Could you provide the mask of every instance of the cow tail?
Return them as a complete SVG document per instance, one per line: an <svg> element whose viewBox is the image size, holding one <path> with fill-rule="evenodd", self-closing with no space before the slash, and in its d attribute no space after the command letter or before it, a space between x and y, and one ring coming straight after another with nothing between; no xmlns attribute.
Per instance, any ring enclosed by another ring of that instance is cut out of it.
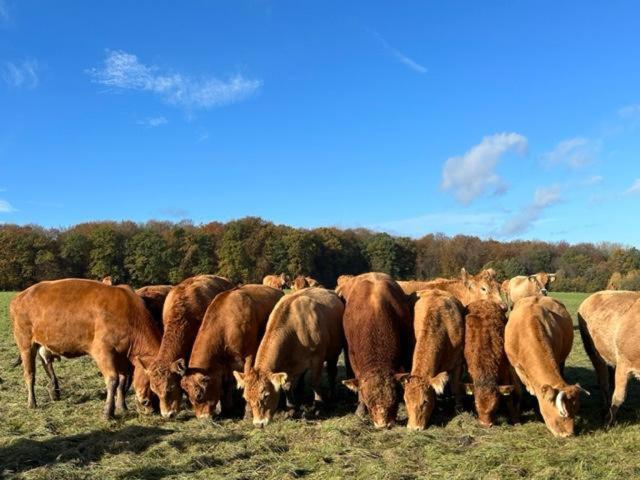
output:
<svg viewBox="0 0 640 480"><path fill-rule="evenodd" d="M591 336L589 332L585 321L578 311L577 316L579 329L585 351L593 363L593 358L597 358L597 352Z"/></svg>

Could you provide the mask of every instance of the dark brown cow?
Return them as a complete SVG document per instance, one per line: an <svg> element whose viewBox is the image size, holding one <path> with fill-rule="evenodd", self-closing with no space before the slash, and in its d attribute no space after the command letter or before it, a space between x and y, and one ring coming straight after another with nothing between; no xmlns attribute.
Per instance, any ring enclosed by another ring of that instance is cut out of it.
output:
<svg viewBox="0 0 640 480"><path fill-rule="evenodd" d="M164 331L160 348L154 360L150 363L142 361L142 366L146 369L149 376L151 389L160 399L160 410L163 417L170 418L176 415L180 408L180 403L182 392L180 386L181 377L186 373L186 368L194 341L208 305L218 293L235 287L228 280L212 275L199 275L185 280L178 285L172 288L166 298L163 310L163 319Z"/></svg>
<svg viewBox="0 0 640 480"><path fill-rule="evenodd" d="M164 304L167 296L172 287L171 285L152 285L139 288L136 292L143 300L153 319L160 331L163 332L164 330L162 315Z"/></svg>
<svg viewBox="0 0 640 480"><path fill-rule="evenodd" d="M468 304L465 320L465 341L464 354L468 371L473 383L467 385L467 393L474 395L476 409L480 423L485 426L491 426L494 421L494 416L499 406L500 396L506 396L511 421L516 424L519 420L519 416L513 400L516 382L515 375L507 359L504 347L504 333L507 320L504 312L494 302L483 300Z"/></svg>
<svg viewBox="0 0 640 480"><path fill-rule="evenodd" d="M20 352L28 394L28 406L33 408L37 405L34 393L35 373L35 359L40 345L53 354L68 357L76 357L88 354L93 358L104 377L107 389L107 398L103 413L106 418L111 418L116 408L125 410L126 377L131 374L132 363L137 359L151 361L160 347L160 335L141 299L127 286L109 286L96 281L76 279L41 282L25 290L12 300L10 310L15 340ZM141 369L135 369L134 386L138 400L146 407L150 407L151 401L148 379Z"/></svg>
<svg viewBox="0 0 640 480"><path fill-rule="evenodd" d="M402 371L410 371L413 336L411 314L407 298L398 285L390 276L380 273L367 273L344 281L337 291L345 300L344 328L348 346L348 356L356 378L342 382L350 389L357 392L359 400L357 414L362 417L368 410L376 427L391 427L395 422L398 406L397 383L393 375Z"/></svg>
<svg viewBox="0 0 640 480"><path fill-rule="evenodd" d="M463 393L461 381L464 341L464 307L454 296L447 292L439 290L425 290L419 292L414 312L414 329L416 341L411 372L395 375L404 387L404 397L408 415L408 429L421 430L427 426L435 404L437 394L442 394L450 375L452 379L452 389L456 398L456 403L461 409Z"/></svg>
<svg viewBox="0 0 640 480"><path fill-rule="evenodd" d="M545 296L524 297L516 302L510 315L505 330L505 349L508 359L527 390L538 399L541 414L547 427L557 437L567 437L574 434L574 418L579 408L580 393L585 391L579 384L569 385L562 376L565 361L571 350L573 339L573 326L571 317L562 303L553 298Z"/></svg>
<svg viewBox="0 0 640 480"><path fill-rule="evenodd" d="M239 288L221 293L215 297L208 307L194 344L187 372L181 383L183 389L186 393L198 418L208 418L212 416L219 401L223 400L223 406L226 410L230 405L229 399L235 386L232 370L242 370L246 359L255 356L269 316L277 302L285 294L281 290L262 285L245 285Z"/></svg>

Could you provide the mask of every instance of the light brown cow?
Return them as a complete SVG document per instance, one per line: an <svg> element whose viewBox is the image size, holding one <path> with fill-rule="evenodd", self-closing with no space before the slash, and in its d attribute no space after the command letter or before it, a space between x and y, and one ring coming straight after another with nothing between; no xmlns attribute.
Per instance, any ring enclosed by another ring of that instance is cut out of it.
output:
<svg viewBox="0 0 640 480"><path fill-rule="evenodd" d="M341 286L345 284L351 280L353 277L354 279L354 275L343 274L345 275L341 275L337 278L336 285L337 283L336 289Z"/></svg>
<svg viewBox="0 0 640 480"><path fill-rule="evenodd" d="M28 406L33 408L37 405L34 392L36 355L40 345L53 354L72 358L88 354L94 359L105 380L107 391L107 397L103 413L106 418L111 418L116 408L126 410L125 393L132 364L137 358L151 362L160 345L160 335L141 299L127 286L108 286L96 281L76 279L41 282L23 291L12 300L10 310L15 340L20 352L28 394ZM137 398L146 408L152 406L148 379L142 370L135 368L134 385Z"/></svg>
<svg viewBox="0 0 640 480"><path fill-rule="evenodd" d="M573 339L573 326L571 317L562 303L553 298L545 296L535 296L522 298L515 304L505 328L505 349L508 359L527 390L538 399L540 411L547 427L555 436L566 437L574 434L574 418L579 408L580 393L585 391L579 384L569 385L562 376L565 361L571 350Z"/></svg>
<svg viewBox="0 0 640 480"><path fill-rule="evenodd" d="M593 364L603 394L604 406L606 414L605 423L608 428L615 420L617 411L626 398L627 384L630 376L640 376L640 331L638 327L640 320L640 292L622 291L602 291L589 296L580 306L578 310L579 327L585 349ZM612 399L610 390L611 380L614 380L614 389ZM610 379L611 369L615 371L615 379Z"/></svg>
<svg viewBox="0 0 640 480"><path fill-rule="evenodd" d="M182 380L181 385L193 407L197 418L210 418L214 413L218 402L222 400L224 409L229 410L231 393L235 386L232 370L242 370L246 359L255 356L269 316L277 302L285 294L281 290L262 285L246 285L221 293L209 304L194 344L186 375Z"/></svg>
<svg viewBox="0 0 640 480"><path fill-rule="evenodd" d="M303 275L298 275L294 280L292 284L291 289L294 291L300 290L304 288L308 288L310 286L306 278L307 277L301 276Z"/></svg>
<svg viewBox="0 0 640 480"><path fill-rule="evenodd" d="M504 333L507 320L505 313L494 302L483 300L468 304L465 320L465 340L464 355L468 371L473 383L466 385L467 393L474 395L476 409L479 421L483 425L489 427L494 423L494 416L499 406L500 396L506 396L506 402L511 421L516 424L519 420L519 415L512 395L516 389L516 381L515 374L508 361L504 347Z"/></svg>
<svg viewBox="0 0 640 480"><path fill-rule="evenodd" d="M281 275L268 275L263 278L262 284L268 286L284 290L290 286L290 281L289 276L284 273L279 274Z"/></svg>
<svg viewBox="0 0 640 480"><path fill-rule="evenodd" d="M305 279L309 287L322 287L322 285L315 279L309 276L306 276Z"/></svg>
<svg viewBox="0 0 640 480"><path fill-rule="evenodd" d="M159 398L161 415L166 418L174 417L180 409L180 403L182 392L180 386L181 377L186 373L186 368L194 341L208 305L218 293L228 290L234 287L228 280L212 275L199 275L187 279L171 289L165 301L163 312L163 319L164 331L160 348L154 360L150 363L141 359L141 363L149 375L151 389Z"/></svg>
<svg viewBox="0 0 640 480"><path fill-rule="evenodd" d="M518 300L529 296L542 295L547 295L550 283L555 281L556 274L549 274L544 272L540 272L534 275L524 276L516 276L509 280L507 295L508 300L512 305Z"/></svg>
<svg viewBox="0 0 640 480"><path fill-rule="evenodd" d="M153 319L160 331L163 332L164 330L162 315L164 304L167 296L172 287L171 285L154 285L150 286L147 286L137 289L136 292L143 300Z"/></svg>
<svg viewBox="0 0 640 480"><path fill-rule="evenodd" d="M465 306L474 301L483 300L487 299L493 301L506 310L507 306L500 295L500 287L496 279L495 272L493 269L484 270L476 275L469 275L463 267L460 278L456 279L437 279L430 281L400 281L398 283L406 295L413 296L417 291L428 289L438 289L447 291L452 294Z"/></svg>
<svg viewBox="0 0 640 480"><path fill-rule="evenodd" d="M319 406L323 400L320 388L321 375L323 363L327 361L327 369L332 397L337 373L337 362L344 343L342 324L344 305L335 292L320 288L308 288L283 297L278 303L269 317L265 334L260 343L253 368L248 360L245 365L244 373L234 371L238 386L244 389L244 398L250 406L253 414L253 425L263 427L268 424L276 410L281 388L285 392L288 409L296 408L293 391L297 383L306 370L310 371L312 388L314 392L314 405Z"/></svg>
<svg viewBox="0 0 640 480"><path fill-rule="evenodd" d="M113 281L111 276L107 276L103 278L101 282L106 285L110 286L113 285Z"/></svg>
<svg viewBox="0 0 640 480"><path fill-rule="evenodd" d="M400 381L404 388L404 398L408 415L408 429L421 430L427 427L436 402L436 394L441 395L450 376L457 406L461 409L463 392L461 383L464 341L464 306L451 294L441 290L425 290L417 292L418 298L414 311L414 329L416 341L411 373L396 374L396 379Z"/></svg>
<svg viewBox="0 0 640 480"><path fill-rule="evenodd" d="M414 340L411 315L408 299L393 279L388 275L381 273L367 273L345 280L336 290L346 302L344 321L345 334L348 346L348 355L355 377L342 382L350 389L358 393L358 406L356 414L363 418L368 410L375 427L380 428L388 428L395 424L399 400L397 394L397 383L394 377L396 373L410 371Z"/></svg>

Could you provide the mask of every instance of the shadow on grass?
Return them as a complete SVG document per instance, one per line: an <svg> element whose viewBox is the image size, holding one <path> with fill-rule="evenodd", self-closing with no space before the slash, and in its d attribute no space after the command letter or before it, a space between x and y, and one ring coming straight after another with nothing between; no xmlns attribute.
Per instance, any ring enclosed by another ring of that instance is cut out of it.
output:
<svg viewBox="0 0 640 480"><path fill-rule="evenodd" d="M56 463L72 462L77 465L86 465L100 460L106 454L117 454L125 452L141 453L158 441L161 437L172 433L173 431L155 427L129 426L121 430L115 431L107 431L101 430L69 436L56 437L41 441L28 439L21 439L7 446L0 449L0 473L4 474L24 472L36 468Z"/></svg>

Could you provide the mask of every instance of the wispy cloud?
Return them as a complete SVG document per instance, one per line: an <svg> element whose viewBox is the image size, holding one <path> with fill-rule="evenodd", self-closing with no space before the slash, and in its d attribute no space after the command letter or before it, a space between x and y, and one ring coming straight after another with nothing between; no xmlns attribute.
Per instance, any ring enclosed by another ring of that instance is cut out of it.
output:
<svg viewBox="0 0 640 480"><path fill-rule="evenodd" d="M560 202L561 200L561 190L559 185L554 185L549 187L544 187L538 188L535 192L533 202L517 214L506 221L499 233L503 236L509 237L526 232L532 227L533 223L540 219L545 209Z"/></svg>
<svg viewBox="0 0 640 480"><path fill-rule="evenodd" d="M640 103L636 104L634 104L628 105L623 107L618 110L618 115L621 117L626 118L630 118L640 114Z"/></svg>
<svg viewBox="0 0 640 480"><path fill-rule="evenodd" d="M195 78L179 73L162 73L158 67L145 65L139 61L137 56L120 50L107 50L103 66L86 70L95 82L117 90L127 90L148 92L158 95L165 103L188 109L209 109L237 102L245 99L255 93L262 85L262 80L248 79L238 74L225 81L214 77L202 78Z"/></svg>
<svg viewBox="0 0 640 480"><path fill-rule="evenodd" d="M377 32L373 30L370 30L371 34L375 37L387 52L388 52L398 61L414 71L421 74L427 74L427 68L422 65L400 51L393 47Z"/></svg>
<svg viewBox="0 0 640 480"><path fill-rule="evenodd" d="M168 123L168 120L163 116L160 116L156 117L148 117L137 122L140 125L146 126L151 128L160 126Z"/></svg>
<svg viewBox="0 0 640 480"><path fill-rule="evenodd" d="M575 137L570 139L565 140L558 143L553 150L542 155L542 161L549 165L566 165L572 168L579 168L593 162L600 148L600 141L596 141L581 137Z"/></svg>
<svg viewBox="0 0 640 480"><path fill-rule="evenodd" d="M508 186L495 171L497 165L501 157L508 151L514 151L519 154L525 154L528 144L526 137L517 133L500 133L484 137L481 143L473 147L463 155L449 158L444 162L441 187L445 190L451 190L456 198L463 204L468 204L489 190L494 196L507 192Z"/></svg>
<svg viewBox="0 0 640 480"><path fill-rule="evenodd" d="M637 178L633 183L624 193L626 195L635 195L640 194L640 178Z"/></svg>
<svg viewBox="0 0 640 480"><path fill-rule="evenodd" d="M8 213L15 212L16 210L9 202L0 199L0 213Z"/></svg>
<svg viewBox="0 0 640 480"><path fill-rule="evenodd" d="M38 73L39 67L38 62L32 59L28 59L16 63L8 61L3 63L2 72L2 77L5 82L12 87L21 88L21 87L31 89L37 87L39 83Z"/></svg>

